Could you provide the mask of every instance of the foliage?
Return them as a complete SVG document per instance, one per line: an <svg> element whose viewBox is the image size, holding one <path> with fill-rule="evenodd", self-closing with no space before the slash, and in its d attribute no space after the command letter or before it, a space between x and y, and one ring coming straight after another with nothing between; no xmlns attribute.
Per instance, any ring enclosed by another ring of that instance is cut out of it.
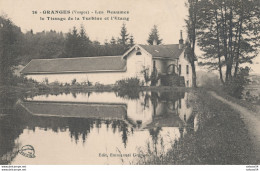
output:
<svg viewBox="0 0 260 171"><path fill-rule="evenodd" d="M228 82L225 86L225 89L227 92L228 93L234 97L238 98L242 98L243 92L245 88L246 85L248 85L249 81L250 80L246 78L249 76L249 70L251 70L247 67L244 68L240 68L238 73L236 77Z"/></svg>
<svg viewBox="0 0 260 171"><path fill-rule="evenodd" d="M154 67L152 72L150 76L149 73L149 68L145 68L143 65L143 70L140 72L143 74L146 85L151 81L151 86L156 86L156 85L161 78L160 72L159 74L156 68L157 67Z"/></svg>
<svg viewBox="0 0 260 171"><path fill-rule="evenodd" d="M150 76L151 82L151 86L156 86L156 85L160 79L161 77L161 76L158 72L156 68L154 68L151 74L151 78Z"/></svg>
<svg viewBox="0 0 260 171"><path fill-rule="evenodd" d="M22 54L20 58L21 60L21 64L26 65L30 60L35 59L45 59L62 57L64 52L63 53L64 49L65 38L62 32L58 33L58 32L52 30L48 31L44 31L36 33L35 32L34 34L32 30L23 35L22 48L20 52L18 53Z"/></svg>
<svg viewBox="0 0 260 171"><path fill-rule="evenodd" d="M22 38L22 34L20 28L14 25L11 20L8 19L0 16L0 84L1 84L5 85L10 83L10 79L12 78L12 73L14 69L14 67L18 65L19 64L19 60L18 55L19 57L19 51L21 47Z"/></svg>
<svg viewBox="0 0 260 171"><path fill-rule="evenodd" d="M129 44L131 48L133 46L135 42L134 43L134 39L133 35L131 35L129 40L130 42L129 43L131 44Z"/></svg>
<svg viewBox="0 0 260 171"><path fill-rule="evenodd" d="M37 87L39 91L42 92L50 91L50 87L47 85L43 83L36 85L36 89Z"/></svg>
<svg viewBox="0 0 260 171"><path fill-rule="evenodd" d="M147 39L148 44L153 45L155 41L156 44L154 45L158 45L162 43L162 39L160 39L158 29L156 25L154 25L152 29L150 35L149 33L148 41Z"/></svg>
<svg viewBox="0 0 260 171"><path fill-rule="evenodd" d="M221 83L217 74L210 72L208 72L198 71L197 76L198 76L197 79L198 86L203 87L209 89L216 90L221 88Z"/></svg>
<svg viewBox="0 0 260 171"><path fill-rule="evenodd" d="M48 85L49 83L49 82L48 78L45 78L44 81L44 83Z"/></svg>
<svg viewBox="0 0 260 171"><path fill-rule="evenodd" d="M75 85L77 81L78 80L74 79L71 81L71 85Z"/></svg>
<svg viewBox="0 0 260 171"><path fill-rule="evenodd" d="M149 68L145 68L145 66L143 66L143 70L140 72L143 74L146 85L147 85L150 80L151 82L151 78L149 74Z"/></svg>
<svg viewBox="0 0 260 171"><path fill-rule="evenodd" d="M129 37L128 39L129 34L127 33L127 29L125 23L124 23L121 28L121 31L119 41L120 44L125 46L126 45L128 44Z"/></svg>
<svg viewBox="0 0 260 171"><path fill-rule="evenodd" d="M140 86L141 84L139 79L135 77L131 77L133 78L130 78L119 80L116 82L116 86L118 91L118 95L122 97L127 97L133 99L137 98L138 96L139 98L139 92Z"/></svg>
<svg viewBox="0 0 260 171"><path fill-rule="evenodd" d="M240 65L246 63L251 63L253 58L257 56L260 40L260 8L258 0L234 0L230 1L218 0L202 0L198 1L197 10L197 22L196 27L197 31L196 34L200 48L204 53L203 57L201 57L201 65L207 66L211 69L218 70L220 78L223 84L229 84L231 79L236 79ZM222 73L222 70L225 66L225 77Z"/></svg>
<svg viewBox="0 0 260 171"><path fill-rule="evenodd" d="M89 53L90 49L90 45L91 41L90 40L86 34L85 30L83 26L81 26L79 34L75 26L72 31L73 32L69 32L65 41L65 53L66 57L78 57L87 56L91 56L91 53Z"/></svg>
<svg viewBox="0 0 260 171"><path fill-rule="evenodd" d="M128 78L120 80L117 81L116 84L119 88L120 89L126 89L139 88L140 86L140 81L139 79L135 77L130 77L132 78Z"/></svg>
<svg viewBox="0 0 260 171"><path fill-rule="evenodd" d="M260 105L260 93L257 95L255 95L250 91L249 90L245 93L244 98L245 100L251 103L256 103L254 104Z"/></svg>
<svg viewBox="0 0 260 171"><path fill-rule="evenodd" d="M92 86L94 84L88 80L87 83L88 86Z"/></svg>

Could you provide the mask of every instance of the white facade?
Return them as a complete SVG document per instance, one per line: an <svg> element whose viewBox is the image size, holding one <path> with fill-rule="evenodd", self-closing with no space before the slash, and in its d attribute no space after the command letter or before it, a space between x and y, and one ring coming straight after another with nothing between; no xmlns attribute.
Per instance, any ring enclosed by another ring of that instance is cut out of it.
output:
<svg viewBox="0 0 260 171"><path fill-rule="evenodd" d="M167 67L172 64L176 65L175 66L175 73L179 74L179 70L180 72L180 76L183 76L185 81L185 87L192 87L192 70L191 66L189 62L184 56L184 50L179 57L179 59L173 60L168 60L156 59L152 60L155 61L155 65L157 69L158 72L162 73L166 73L167 71Z"/></svg>
<svg viewBox="0 0 260 171"><path fill-rule="evenodd" d="M181 67L181 71L180 76L183 76L185 80L185 86L188 87L192 87L192 70L191 66L189 62L184 56L184 52L180 55L178 63L178 66L181 66L180 69Z"/></svg>
<svg viewBox="0 0 260 171"><path fill-rule="evenodd" d="M75 78L77 83L88 82L88 81L93 84L98 83L106 85L111 84L115 84L119 80L132 77L138 77L141 81L145 83L143 73L140 73L145 69L149 68L149 74L151 74L154 65L159 73L166 74L167 68L170 64L174 64L179 67L180 65L181 71L180 76L183 76L185 80L185 87L192 87L192 73L191 66L187 59L184 56L184 50L180 55L178 59L167 59L158 57L154 57L139 45L136 45L127 52L122 56L122 60L126 60L126 67L124 71L118 71L114 72L110 71L104 72L79 73L73 73L43 74L39 73L35 74L27 74L26 77L37 81L38 82L44 82L47 78L49 83L56 81L60 83L71 83ZM176 73L178 73L177 69L180 68L175 67ZM158 84L160 86L160 80Z"/></svg>
<svg viewBox="0 0 260 171"><path fill-rule="evenodd" d="M49 83L57 81L57 82L62 83L71 83L74 78L79 83L90 81L93 84L98 83L106 85L111 84L115 84L116 81L126 78L134 77L138 77L141 81L144 81L144 76L140 73L143 69L143 67L148 68L146 67L151 68L152 56L147 53L143 53L140 55L136 55L136 51L132 51L124 60L126 60L126 69L125 71L113 72L107 72L85 73L72 73L50 74L27 74L26 77L34 80L38 82L44 82L45 78L46 80L47 78Z"/></svg>

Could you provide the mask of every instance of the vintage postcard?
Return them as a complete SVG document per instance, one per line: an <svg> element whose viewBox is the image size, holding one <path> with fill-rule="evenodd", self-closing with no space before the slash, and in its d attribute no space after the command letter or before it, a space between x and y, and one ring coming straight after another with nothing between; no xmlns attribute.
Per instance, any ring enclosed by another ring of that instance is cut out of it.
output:
<svg viewBox="0 0 260 171"><path fill-rule="evenodd" d="M259 54L260 36L260 4L258 0L87 0L0 0L0 163L3 169L11 170L9 166L17 166L36 165L244 165L243 170L257 170L260 159L260 58Z"/></svg>

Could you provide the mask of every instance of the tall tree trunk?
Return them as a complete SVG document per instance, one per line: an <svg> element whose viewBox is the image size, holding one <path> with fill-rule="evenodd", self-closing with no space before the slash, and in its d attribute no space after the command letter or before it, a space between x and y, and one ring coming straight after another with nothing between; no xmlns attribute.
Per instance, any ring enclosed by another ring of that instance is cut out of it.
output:
<svg viewBox="0 0 260 171"><path fill-rule="evenodd" d="M232 4L230 8L229 25L229 38L228 47L229 51L228 49L229 57L228 63L229 67L228 72L229 79L232 79L232 74L233 58L233 20L232 22L233 17L233 13Z"/></svg>
<svg viewBox="0 0 260 171"><path fill-rule="evenodd" d="M218 60L219 74L221 82L224 86L224 82L222 72L221 56L220 51L220 42L219 35L220 37L219 32L219 25L217 11L217 5L215 8L215 18L217 26L216 30L217 32L217 44Z"/></svg>
<svg viewBox="0 0 260 171"><path fill-rule="evenodd" d="M239 64L239 55L240 51L241 39L242 29L243 17L244 13L244 9L243 0L242 2L242 8L241 15L239 21L239 31L238 40L237 51L235 59L236 64L235 66L234 77L238 76L237 75Z"/></svg>
<svg viewBox="0 0 260 171"><path fill-rule="evenodd" d="M196 76L195 59L195 54L196 38L196 33L197 11L197 6L198 0L195 0L191 2L193 4L191 4L193 9L191 10L193 13L191 19L192 17L192 46L191 51L192 55L192 59L190 60L192 69L192 85L193 87L197 87L196 80Z"/></svg>
<svg viewBox="0 0 260 171"><path fill-rule="evenodd" d="M222 25L223 25L222 28L223 40L224 50L224 54L226 66L226 75L225 82L228 82L229 80L228 70L229 70L227 50L227 41L226 28L226 24L227 26L226 21L226 1L224 5L225 16L224 17L223 8L221 4L221 9Z"/></svg>
<svg viewBox="0 0 260 171"><path fill-rule="evenodd" d="M196 80L196 70L194 62L191 63L192 71L192 85L193 87L197 87Z"/></svg>

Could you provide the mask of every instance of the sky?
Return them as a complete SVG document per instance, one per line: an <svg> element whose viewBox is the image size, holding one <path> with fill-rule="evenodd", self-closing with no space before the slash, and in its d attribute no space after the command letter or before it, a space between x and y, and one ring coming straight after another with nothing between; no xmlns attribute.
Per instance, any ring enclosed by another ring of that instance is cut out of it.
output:
<svg viewBox="0 0 260 171"><path fill-rule="evenodd" d="M106 39L110 40L112 36L117 37L119 36L122 24L125 22L128 32L134 36L136 43L146 44L146 41L153 25L157 25L158 27L159 33L165 44L178 43L180 35L180 30L183 30L185 36L185 24L184 20L187 15L187 10L184 4L185 0L0 0L0 12L8 15L8 16L16 25L20 26L23 32L29 31L31 28L35 32L52 29L57 31L68 32L74 25L78 28L83 24L87 33L91 40L97 40L103 43ZM48 17L46 16L55 17L65 17L74 16L72 17L94 16L98 17L101 16L105 17L116 16L129 17L129 21L110 21L82 21L84 20L76 21L54 21L40 20L40 17ZM88 11L92 12L96 10L105 12L108 10L125 11L129 11L129 14L122 15L110 15L106 14L100 15L97 14L81 15L64 14L54 15L39 14L39 12L43 12L45 10L69 10ZM32 14L32 11L37 11L38 14Z"/></svg>
<svg viewBox="0 0 260 171"><path fill-rule="evenodd" d="M61 31L66 33L75 26L78 28L83 25L87 34L92 41L96 40L102 43L106 40L110 40L112 36L117 37L119 36L122 24L125 23L129 34L134 36L135 43L142 44L147 44L148 36L153 26L157 24L160 36L163 40L163 44L177 44L180 37L180 30L183 30L183 38L186 39L185 18L186 20L188 12L185 4L186 0L0 0L0 15L7 15L17 26L21 27L23 32L30 31L31 29L35 32L40 32L44 30L55 30L59 32ZM260 73L260 55L254 60L253 65L250 65L254 73ZM69 10L71 14L43 14L44 12L54 10ZM105 21L104 18L113 16L124 17L128 17L130 21L120 20L111 20ZM67 20L63 21L55 20L47 20L47 17L53 17L57 18L64 17L65 19L77 17L81 20ZM103 21L90 21L82 20L82 17L93 17L102 17ZM129 11L129 14L106 14L107 10L116 11ZM73 10L80 11L87 11L91 14L86 14L82 15L78 14L72 14ZM103 11L105 14L95 14L95 11ZM198 56L202 54L197 47L196 53ZM40 20L40 17L45 18L45 20ZM33 11L37 11L37 14L33 14Z"/></svg>

